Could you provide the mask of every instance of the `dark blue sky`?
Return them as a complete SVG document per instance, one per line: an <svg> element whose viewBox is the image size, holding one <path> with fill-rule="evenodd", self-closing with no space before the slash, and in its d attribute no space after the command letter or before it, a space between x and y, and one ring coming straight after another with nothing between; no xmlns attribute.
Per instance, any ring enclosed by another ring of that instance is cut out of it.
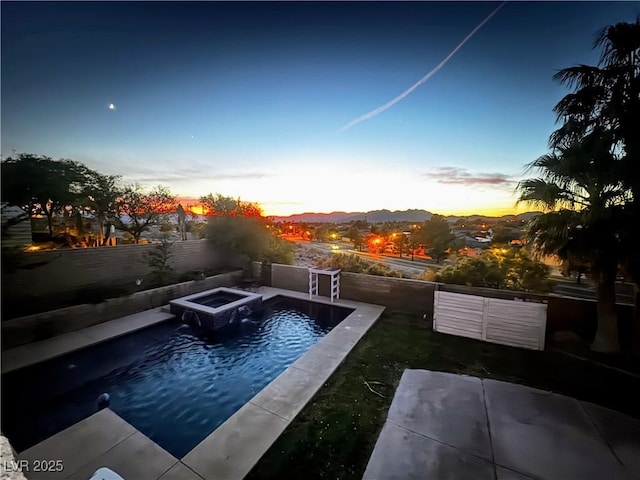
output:
<svg viewBox="0 0 640 480"><path fill-rule="evenodd" d="M124 181L169 185L177 195L195 197L214 191L262 202L268 214L312 211L423 208L442 213L504 212L513 208L513 186L522 175L524 165L544 153L555 120L551 107L567 92L550 78L556 70L577 63L595 63L598 55L591 49L595 33L605 25L632 20L640 13L639 2L508 2L430 79L393 107L340 133L343 126L401 94L443 60L499 3L493 2L329 3L212 2L66 3L2 2L2 155L6 158L13 150L75 159L104 172L124 175Z"/></svg>

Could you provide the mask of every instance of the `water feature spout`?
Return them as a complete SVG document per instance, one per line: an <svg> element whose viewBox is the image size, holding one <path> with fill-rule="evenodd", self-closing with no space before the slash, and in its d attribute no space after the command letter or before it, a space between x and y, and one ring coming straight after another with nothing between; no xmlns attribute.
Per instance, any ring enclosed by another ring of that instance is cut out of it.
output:
<svg viewBox="0 0 640 480"><path fill-rule="evenodd" d="M110 405L110 395L107 393L103 393L97 397L97 409L100 410L106 408Z"/></svg>

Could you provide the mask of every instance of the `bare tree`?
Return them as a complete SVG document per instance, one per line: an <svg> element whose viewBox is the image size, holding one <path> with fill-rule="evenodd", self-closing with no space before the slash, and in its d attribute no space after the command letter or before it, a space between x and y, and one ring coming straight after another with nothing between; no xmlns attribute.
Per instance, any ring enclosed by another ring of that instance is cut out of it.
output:
<svg viewBox="0 0 640 480"><path fill-rule="evenodd" d="M125 187L116 202L117 208L115 222L117 228L131 234L134 238L136 244L139 243L140 235L151 226L160 225L167 214L175 210L175 196L171 194L169 188L162 186L158 186L148 192L144 191L141 186L137 184L133 184Z"/></svg>

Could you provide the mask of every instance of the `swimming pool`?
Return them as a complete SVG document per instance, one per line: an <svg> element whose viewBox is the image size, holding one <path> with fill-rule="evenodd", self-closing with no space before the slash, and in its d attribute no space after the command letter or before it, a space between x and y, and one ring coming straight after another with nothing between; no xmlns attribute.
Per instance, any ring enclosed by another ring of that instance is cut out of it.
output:
<svg viewBox="0 0 640 480"><path fill-rule="evenodd" d="M189 326L170 321L46 362L3 375L2 404L2 430L17 450L21 451L89 416L97 410L96 401L99 394L108 393L112 410L176 457L182 457L352 312L351 309L279 296L265 301L263 310L250 316L248 320L232 328L217 332L212 338L202 337Z"/></svg>

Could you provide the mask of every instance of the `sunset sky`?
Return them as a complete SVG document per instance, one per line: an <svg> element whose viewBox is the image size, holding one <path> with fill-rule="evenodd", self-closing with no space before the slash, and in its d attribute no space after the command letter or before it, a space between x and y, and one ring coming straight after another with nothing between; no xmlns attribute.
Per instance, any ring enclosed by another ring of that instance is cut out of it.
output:
<svg viewBox="0 0 640 480"><path fill-rule="evenodd" d="M634 20L640 13L639 2L509 2L497 11L499 2L330 3L232 3L106 2L35 3L2 1L1 157L23 152L77 160L104 173L123 175L123 181L167 185L178 196L195 198L213 191L261 203L267 214L421 208L443 214L502 214L515 212L514 186L523 177L525 164L546 152L548 137L555 127L552 107L567 91L552 81L554 71L578 63L597 63L597 55L591 48L596 31L608 24ZM439 70L386 110L378 109L409 89L441 63ZM495 14L450 57L455 48L491 14Z"/></svg>

